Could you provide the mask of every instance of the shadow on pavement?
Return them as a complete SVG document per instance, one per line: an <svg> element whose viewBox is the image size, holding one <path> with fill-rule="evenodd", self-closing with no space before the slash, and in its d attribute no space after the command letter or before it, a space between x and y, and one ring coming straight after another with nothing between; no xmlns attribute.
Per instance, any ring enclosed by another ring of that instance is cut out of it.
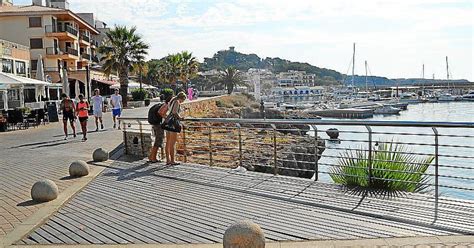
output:
<svg viewBox="0 0 474 248"><path fill-rule="evenodd" d="M32 206L44 203L42 202L40 202L32 200L28 200L23 202L22 202L16 205L17 206L23 207Z"/></svg>

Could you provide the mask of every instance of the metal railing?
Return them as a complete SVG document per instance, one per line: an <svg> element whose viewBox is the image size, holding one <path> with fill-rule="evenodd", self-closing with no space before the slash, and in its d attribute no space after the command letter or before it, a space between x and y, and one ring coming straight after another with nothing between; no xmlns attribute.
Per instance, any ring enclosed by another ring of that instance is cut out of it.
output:
<svg viewBox="0 0 474 248"><path fill-rule="evenodd" d="M79 37L80 39L81 40L86 41L88 44L90 42L91 38L88 36L82 33L81 33Z"/></svg>
<svg viewBox="0 0 474 248"><path fill-rule="evenodd" d="M436 197L443 195L474 200L474 122L436 122L313 120L212 119L189 119L183 121L183 130L180 134L177 145L177 153L182 161L224 167L243 167L249 170L304 178L353 186L357 183L376 190L386 187L392 189L401 187L411 192L433 193ZM132 118L122 117L123 132L138 132L143 133L152 132L146 118ZM329 136L332 127L337 129L338 138Z"/></svg>
<svg viewBox="0 0 474 248"><path fill-rule="evenodd" d="M56 47L58 48L51 47L47 47L46 50L46 54L49 55L54 55L69 54L71 55L78 56L79 54L78 50L74 49L70 47L64 48L66 49L62 48Z"/></svg>
<svg viewBox="0 0 474 248"><path fill-rule="evenodd" d="M71 34L75 36L78 36L78 30L68 25L64 26L58 25L57 26L53 25L46 25L45 28L45 32L47 33L51 33L66 32Z"/></svg>
<svg viewBox="0 0 474 248"><path fill-rule="evenodd" d="M82 58L87 60L91 60L91 55L86 53L82 53L81 56Z"/></svg>

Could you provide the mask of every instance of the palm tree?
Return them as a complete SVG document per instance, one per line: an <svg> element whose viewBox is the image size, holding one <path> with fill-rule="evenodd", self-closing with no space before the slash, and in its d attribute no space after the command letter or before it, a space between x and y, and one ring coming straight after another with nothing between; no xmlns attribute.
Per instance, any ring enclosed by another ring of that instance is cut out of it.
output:
<svg viewBox="0 0 474 248"><path fill-rule="evenodd" d="M145 75L146 79L147 82L152 85L155 84L160 81L160 75L159 77L160 67L160 62L157 60L153 60L148 61L147 64L148 69Z"/></svg>
<svg viewBox="0 0 474 248"><path fill-rule="evenodd" d="M181 55L179 54L172 54L170 55L169 55L164 59L160 65L159 70L159 76L160 80L166 83L171 85L175 85L181 74L180 68L181 66Z"/></svg>
<svg viewBox="0 0 474 248"><path fill-rule="evenodd" d="M139 77L140 90L141 89L143 88L143 77L147 75L148 71L148 64L144 59L144 57L140 58L139 58L136 63L132 65L132 71L135 75Z"/></svg>
<svg viewBox="0 0 474 248"><path fill-rule="evenodd" d="M192 53L185 51L184 51L180 53L181 60L180 63L180 73L179 78L184 84L184 89L187 90L188 86L188 81L196 77L198 72L199 66L199 64L195 57L193 57Z"/></svg>
<svg viewBox="0 0 474 248"><path fill-rule="evenodd" d="M233 67L229 67L222 71L216 83L217 84L225 86L229 95L233 92L234 88L238 86L244 86L248 84L246 83L245 83L240 71L239 71Z"/></svg>
<svg viewBox="0 0 474 248"><path fill-rule="evenodd" d="M122 96L124 106L127 106L127 100L128 78L131 67L143 58L147 53L148 45L144 42L139 34L136 34L136 26L129 29L125 26L117 26L106 33L107 39L106 43L99 47L98 52L104 55L101 60L104 63L102 67L106 75L116 72L118 74L120 82L120 93Z"/></svg>

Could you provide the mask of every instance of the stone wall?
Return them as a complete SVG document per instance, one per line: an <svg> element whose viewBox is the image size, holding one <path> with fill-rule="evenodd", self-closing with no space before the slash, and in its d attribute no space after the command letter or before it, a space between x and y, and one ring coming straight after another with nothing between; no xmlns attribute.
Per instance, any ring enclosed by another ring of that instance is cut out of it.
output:
<svg viewBox="0 0 474 248"><path fill-rule="evenodd" d="M152 144L152 140L151 133L147 133L145 132L141 133L136 131L126 131L125 133L124 131L125 147L125 153L128 155L132 155L140 157L147 157L151 148Z"/></svg>

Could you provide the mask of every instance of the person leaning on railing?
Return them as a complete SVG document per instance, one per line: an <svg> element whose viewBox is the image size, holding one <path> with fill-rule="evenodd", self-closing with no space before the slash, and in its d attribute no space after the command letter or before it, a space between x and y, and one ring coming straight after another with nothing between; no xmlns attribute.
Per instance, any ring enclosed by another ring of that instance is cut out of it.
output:
<svg viewBox="0 0 474 248"><path fill-rule="evenodd" d="M166 118L162 125L162 128L167 131L166 134L166 144L165 148L166 158L166 165L176 165L180 164L175 161L175 145L177 140L177 136L181 131L181 126L180 121L183 118L180 116L181 108L181 103L184 102L187 96L184 92L179 92L176 97L173 98L170 103L168 113Z"/></svg>

